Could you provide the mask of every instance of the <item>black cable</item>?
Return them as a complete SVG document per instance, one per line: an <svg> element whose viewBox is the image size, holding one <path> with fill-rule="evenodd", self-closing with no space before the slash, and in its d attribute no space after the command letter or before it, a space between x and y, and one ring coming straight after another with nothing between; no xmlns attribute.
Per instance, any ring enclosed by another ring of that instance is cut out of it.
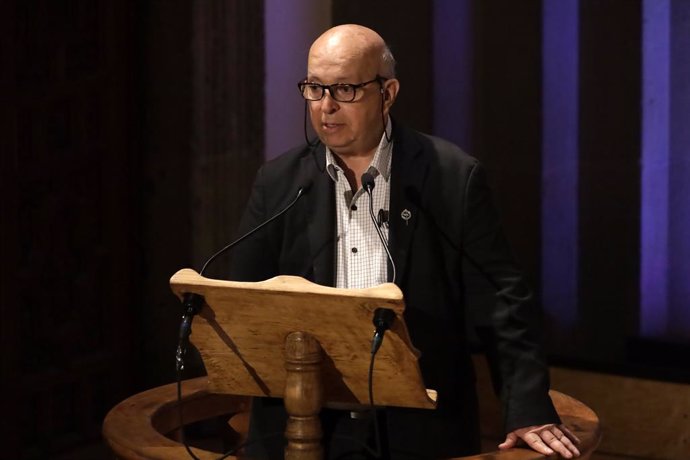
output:
<svg viewBox="0 0 690 460"><path fill-rule="evenodd" d="M203 296L192 293L185 293L183 299L184 312L180 326L176 354L177 393L181 438L186 450L194 460L200 460L194 454L187 443L184 433L183 413L182 409L181 388L182 372L184 369L184 358L186 354L191 332L191 326L193 318L201 308L203 304ZM296 202L303 196L304 192L311 187L311 182L306 183L300 183L298 191L294 199L279 212L270 218L213 254L204 264L199 273L202 276L211 262L231 248L238 244L291 209ZM226 454L222 459L231 454Z"/></svg>
<svg viewBox="0 0 690 460"><path fill-rule="evenodd" d="M182 382L181 373L178 369L176 382L177 384L177 389L178 409L180 425L179 429L181 441L189 455L195 460L202 460L194 454L187 442L183 421L183 414L181 400L182 402L182 394L181 385ZM270 433L260 437L251 441L247 440L230 449L222 454L215 460L223 460L236 453L240 450L253 444L283 435L283 432L279 432L275 433Z"/></svg>
<svg viewBox="0 0 690 460"><path fill-rule="evenodd" d="M254 233L284 214L299 200L304 193L311 185L311 183L307 184L300 184L297 194L293 200L278 213L258 226L249 231L236 240L230 243L218 251L209 258L203 266L199 274L203 275L208 265L230 248L238 244Z"/></svg>
<svg viewBox="0 0 690 460"><path fill-rule="evenodd" d="M387 130L387 123L384 111L385 111L385 89L382 84L381 91L382 98L381 101L381 112L382 120L384 131L384 135L386 139L387 142L390 143L392 139L392 132L390 136L389 137Z"/></svg>
<svg viewBox="0 0 690 460"><path fill-rule="evenodd" d="M383 86L386 82L387 78L379 77L379 85L381 85L381 120L383 124L383 135L386 136L386 142L391 143L391 139L393 139L393 133L388 137L388 131L386 128L388 127L388 123L386 123L386 117L385 113L386 107L386 88Z"/></svg>
<svg viewBox="0 0 690 460"><path fill-rule="evenodd" d="M367 452L367 453L376 458L381 458L381 450L380 431L378 417L378 412L374 405L373 380L373 370L376 353L372 352L371 357L368 374L368 383L369 409L373 415L374 422L375 444L374 448L370 447L366 442L353 436L337 435L332 436L333 439L338 439L352 441Z"/></svg>
<svg viewBox="0 0 690 460"><path fill-rule="evenodd" d="M381 346L384 334L386 330L390 329L391 325L395 318L395 314L392 310L385 308L377 308L374 313L373 322L376 328L375 333L372 339L371 352L370 350L371 357L368 372L368 385L369 411L373 414L375 441L375 449L371 448L363 442L352 437L340 436L334 436L334 438L353 440L363 448L368 453L376 458L381 458L381 440L380 425L377 411L374 401L373 374L375 358Z"/></svg>
<svg viewBox="0 0 690 460"><path fill-rule="evenodd" d="M247 440L247 441L241 443L230 450L222 454L222 456L215 460L223 460L228 457L235 454L241 449L252 445L258 442L265 441L272 438L283 436L284 432L276 432L265 435L251 441Z"/></svg>
<svg viewBox="0 0 690 460"><path fill-rule="evenodd" d="M374 455L376 458L380 458L381 452L381 448L380 429L379 425L378 412L375 407L374 403L373 380L373 372L375 357L377 353L373 352L371 356L370 364L368 374L369 405L374 417L374 423L375 437L376 447Z"/></svg>
<svg viewBox="0 0 690 460"><path fill-rule="evenodd" d="M377 220L373 210L373 196L372 191L374 182L373 177L369 173L365 173L362 177L362 181L364 188L367 193L369 197L369 212L376 231L381 241L388 258L391 264L392 270L392 283L395 283L396 277L396 267L391 254L388 247L387 241L377 223ZM366 175L368 175L373 178L365 183L364 179Z"/></svg>
<svg viewBox="0 0 690 460"><path fill-rule="evenodd" d="M187 442L185 432L183 420L182 399L182 393L181 384L182 378L181 373L182 369L178 366L176 373L177 381L177 394L178 406L179 424L179 429L181 441L189 455L195 460L200 460L193 452Z"/></svg>
<svg viewBox="0 0 690 460"><path fill-rule="evenodd" d="M318 138L313 142L310 141L308 137L307 130L307 119L308 103L309 103L305 98L304 112L303 129L304 133L305 141L308 146L312 147L316 146L319 142Z"/></svg>

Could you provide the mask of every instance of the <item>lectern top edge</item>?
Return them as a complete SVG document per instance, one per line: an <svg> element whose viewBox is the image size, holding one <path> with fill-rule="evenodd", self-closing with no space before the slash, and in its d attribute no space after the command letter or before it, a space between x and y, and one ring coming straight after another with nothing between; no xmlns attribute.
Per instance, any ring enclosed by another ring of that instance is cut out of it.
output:
<svg viewBox="0 0 690 460"><path fill-rule="evenodd" d="M403 294L399 287L393 283L385 283L374 287L362 289L345 289L319 285L297 276L281 275L261 282L243 282L213 279L201 276L193 269L186 268L178 271L170 278L170 284L176 295L181 296L185 291L187 285L215 287L228 286L249 290L310 294L358 298L365 297L376 298L395 302L403 300Z"/></svg>
<svg viewBox="0 0 690 460"><path fill-rule="evenodd" d="M323 380L323 402L345 404L366 404L368 400L368 373L373 330L372 315L374 308L385 307L394 311L397 319L378 352L375 368L376 401L379 405L434 409L435 399L427 393L417 361L419 354L412 344L404 320L405 303L400 289L393 283L360 290L339 289L317 285L295 276L280 276L261 282L238 282L207 279L190 269L182 269L172 276L170 283L175 294L194 293L204 296L206 304L195 320L192 340L203 358L212 390L220 393L254 396L287 397L287 339L298 332L318 344L320 359L319 374Z"/></svg>

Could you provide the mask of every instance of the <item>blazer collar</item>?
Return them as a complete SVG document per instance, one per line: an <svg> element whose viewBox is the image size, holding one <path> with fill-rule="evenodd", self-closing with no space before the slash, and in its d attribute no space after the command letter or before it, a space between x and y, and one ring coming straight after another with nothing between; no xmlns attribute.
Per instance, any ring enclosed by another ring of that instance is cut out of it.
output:
<svg viewBox="0 0 690 460"><path fill-rule="evenodd" d="M310 259L313 265L315 283L328 286L334 286L335 282L335 231L334 186L333 182L325 170L326 164L324 145L320 143L311 149L310 153L302 158L301 171L302 177L312 181L311 189L305 197L305 201L307 220L307 228L310 250Z"/></svg>
<svg viewBox="0 0 690 460"><path fill-rule="evenodd" d="M389 221L389 242L393 259L396 265L396 284L401 286L405 279L410 246L420 216L419 199L428 170L429 156L424 154L418 134L396 123L393 132L393 153L391 177L391 189Z"/></svg>
<svg viewBox="0 0 690 460"><path fill-rule="evenodd" d="M389 220L389 243L391 254L396 265L396 284L401 285L405 277L410 247L420 214L419 199L423 185L427 175L429 161L428 156L423 154L423 149L418 134L394 122L393 127L393 155L391 169L391 188ZM313 262L314 282L322 285L335 286L335 235L336 229L333 181L326 171L326 153L324 145L320 143L302 158L301 176L312 180L312 186L304 201L308 217L307 228L310 247L310 257Z"/></svg>

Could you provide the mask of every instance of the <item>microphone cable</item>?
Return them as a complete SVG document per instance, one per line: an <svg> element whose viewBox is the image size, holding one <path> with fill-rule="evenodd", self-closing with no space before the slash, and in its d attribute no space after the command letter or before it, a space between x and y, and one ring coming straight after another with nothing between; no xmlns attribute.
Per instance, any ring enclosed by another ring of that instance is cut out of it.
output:
<svg viewBox="0 0 690 460"><path fill-rule="evenodd" d="M200 460L193 452L187 442L184 430L182 403L182 393L181 386L184 367L184 358L187 352L187 347L191 333L191 326L194 316L200 311L204 300L203 296L193 293L184 293L183 298L184 313L180 324L176 354L176 374L179 429L181 441L191 458L195 460ZM202 276L209 264L223 254L290 210L312 185L311 180L300 185L294 199L290 202L279 212L259 225L225 246L210 257L204 264L199 274ZM224 454L218 460L226 458L241 448L246 447L247 443L242 443ZM273 433L265 437L275 436ZM263 437L255 441L263 440Z"/></svg>
<svg viewBox="0 0 690 460"><path fill-rule="evenodd" d="M373 323L375 327L374 337L372 339L370 364L368 372L368 383L369 403L370 409L374 416L374 425L376 445L375 457L379 458L381 454L381 445L380 424L377 410L374 403L374 397L373 374L375 358L380 348L386 330L390 329L395 317L393 310L385 308L377 308L374 313Z"/></svg>
<svg viewBox="0 0 690 460"><path fill-rule="evenodd" d="M381 458L381 450L382 446L378 411L375 405L373 377L375 358L381 346L385 332L390 328L395 318L395 314L393 310L386 308L377 308L374 312L374 316L372 321L375 327L375 331L371 346L371 356L368 371L368 400L369 411L373 414L374 434L374 439L375 445L373 449L365 442L352 436L334 435L333 438L351 441L363 448L367 453L375 458Z"/></svg>
<svg viewBox="0 0 690 460"><path fill-rule="evenodd" d="M375 181L373 175L366 171L361 178L362 185L369 197L369 212L376 231L380 239L392 267L392 283L395 283L396 279L396 267L388 246L386 239L381 230L377 222L377 220L373 210L373 190L375 186Z"/></svg>

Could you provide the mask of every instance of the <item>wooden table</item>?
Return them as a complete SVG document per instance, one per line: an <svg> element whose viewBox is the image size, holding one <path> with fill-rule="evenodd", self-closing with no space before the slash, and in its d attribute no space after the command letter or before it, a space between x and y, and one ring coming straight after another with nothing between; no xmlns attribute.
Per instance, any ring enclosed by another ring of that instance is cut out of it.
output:
<svg viewBox="0 0 690 460"><path fill-rule="evenodd" d="M106 416L103 427L103 436L117 458L129 460L161 460L190 459L189 455L182 444L167 436L179 429L176 384L170 384L136 394L115 406ZM185 425L225 414L239 414L230 420L229 425L241 435L245 434L249 398L209 393L205 377L183 381L183 404ZM598 417L592 410L578 400L552 390L550 394L562 420L581 441L580 449L582 453L581 459L587 459L596 448L601 438ZM516 448L505 451L499 451L461 458L467 460L535 460L547 457L527 449ZM196 456L203 460L218 459L219 453L192 448ZM238 457L227 457L234 460Z"/></svg>

